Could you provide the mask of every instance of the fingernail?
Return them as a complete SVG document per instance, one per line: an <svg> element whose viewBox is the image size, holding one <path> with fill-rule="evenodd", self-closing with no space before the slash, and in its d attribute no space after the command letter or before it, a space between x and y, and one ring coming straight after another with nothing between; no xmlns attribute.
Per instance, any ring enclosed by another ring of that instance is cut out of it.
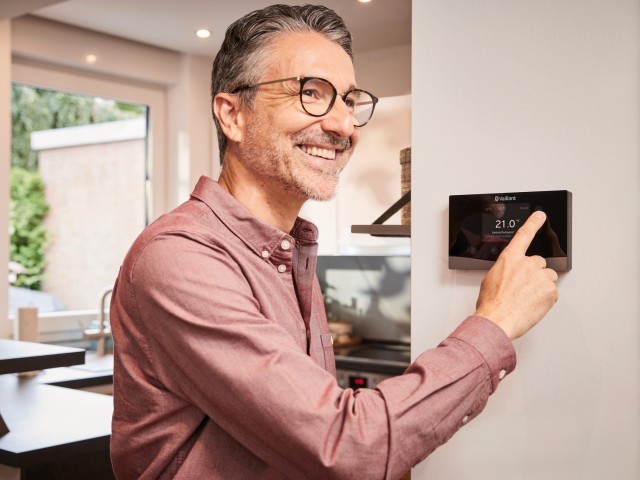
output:
<svg viewBox="0 0 640 480"><path fill-rule="evenodd" d="M541 220L545 218L547 216L541 211L536 211L534 214L536 218Z"/></svg>

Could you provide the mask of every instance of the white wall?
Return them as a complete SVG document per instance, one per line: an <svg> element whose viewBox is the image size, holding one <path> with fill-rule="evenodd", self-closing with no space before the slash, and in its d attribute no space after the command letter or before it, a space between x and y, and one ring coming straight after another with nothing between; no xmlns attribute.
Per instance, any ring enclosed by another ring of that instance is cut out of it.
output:
<svg viewBox="0 0 640 480"><path fill-rule="evenodd" d="M6 146L0 149L0 179L9 179L11 156L10 146L11 130L11 51L10 47L11 25L10 20L2 20L0 24L0 146ZM9 226L9 182L0 180L0 232L8 232ZM0 312L8 312L8 271L0 276ZM0 265L8 265L9 257L9 248L8 241L0 242ZM9 322L0 322L0 338L8 338L10 331Z"/></svg>
<svg viewBox="0 0 640 480"><path fill-rule="evenodd" d="M169 88L169 112L173 113L168 116L169 131L174 133L167 138L170 156L176 160L169 165L167 188L168 210L187 200L201 174L216 178L219 170L219 160L217 139L215 133L215 126L211 115L210 100L210 75L212 59L191 55L182 55L178 67L181 81Z"/></svg>
<svg viewBox="0 0 640 480"><path fill-rule="evenodd" d="M364 52L355 52L355 65L358 83L360 87L369 91L380 98L406 95L411 93L411 45L401 45L383 49Z"/></svg>
<svg viewBox="0 0 640 480"><path fill-rule="evenodd" d="M639 291L640 199L639 2L628 0L542 0L535 2L505 0L413 1L413 86L413 139L412 332L413 354L435 345L474 309L481 273L448 270L446 252L448 194L563 189L573 191L573 270L559 277L560 302L537 328L517 342L518 367L491 398L486 411L414 470L412 479L473 480L640 479L640 320Z"/></svg>

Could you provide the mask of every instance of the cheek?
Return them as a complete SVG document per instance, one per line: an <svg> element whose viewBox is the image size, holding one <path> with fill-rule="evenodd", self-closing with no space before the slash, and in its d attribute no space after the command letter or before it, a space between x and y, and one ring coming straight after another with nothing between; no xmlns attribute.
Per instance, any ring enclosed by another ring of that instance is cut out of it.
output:
<svg viewBox="0 0 640 480"><path fill-rule="evenodd" d="M356 147L359 142L360 136L360 128L356 127L353 134L350 138L351 144L351 154L353 153Z"/></svg>
<svg viewBox="0 0 640 480"><path fill-rule="evenodd" d="M361 128L359 127L354 127L353 133L351 136L351 141L353 146L357 145L357 144L359 141L361 133Z"/></svg>

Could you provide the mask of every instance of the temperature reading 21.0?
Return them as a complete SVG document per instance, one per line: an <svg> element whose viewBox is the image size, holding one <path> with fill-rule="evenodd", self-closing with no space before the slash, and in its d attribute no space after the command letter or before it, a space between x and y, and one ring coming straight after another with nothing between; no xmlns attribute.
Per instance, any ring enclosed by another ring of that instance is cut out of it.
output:
<svg viewBox="0 0 640 480"><path fill-rule="evenodd" d="M508 203L489 203L485 205L482 217L482 236L485 237L501 238L510 240L526 219L530 213L530 205L527 203Z"/></svg>
<svg viewBox="0 0 640 480"><path fill-rule="evenodd" d="M506 228L512 229L520 226L520 219L496 219L495 222L495 228L498 229L508 229Z"/></svg>

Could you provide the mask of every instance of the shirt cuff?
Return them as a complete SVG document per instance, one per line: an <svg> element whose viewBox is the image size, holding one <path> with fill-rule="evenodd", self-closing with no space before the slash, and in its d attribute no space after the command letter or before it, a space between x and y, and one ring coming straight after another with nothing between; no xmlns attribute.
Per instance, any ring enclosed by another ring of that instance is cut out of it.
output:
<svg viewBox="0 0 640 480"><path fill-rule="evenodd" d="M475 316L470 316L461 324L456 329L449 337L461 341L470 345L482 356L489 370L492 388L491 393L495 392L501 380L513 371L516 365L516 357L515 350L510 340L503 330L493 322L483 317Z"/></svg>

